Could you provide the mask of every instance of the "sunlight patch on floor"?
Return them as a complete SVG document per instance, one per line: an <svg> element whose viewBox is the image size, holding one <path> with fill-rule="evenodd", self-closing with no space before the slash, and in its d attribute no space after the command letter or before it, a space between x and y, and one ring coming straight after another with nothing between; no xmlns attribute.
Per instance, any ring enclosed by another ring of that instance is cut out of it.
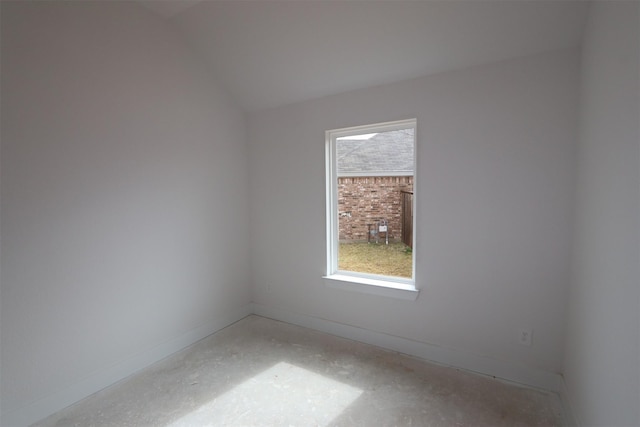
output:
<svg viewBox="0 0 640 427"><path fill-rule="evenodd" d="M171 424L170 427L229 425L309 425L326 426L359 397L363 391L359 389L285 362L281 362L251 378L215 399Z"/></svg>

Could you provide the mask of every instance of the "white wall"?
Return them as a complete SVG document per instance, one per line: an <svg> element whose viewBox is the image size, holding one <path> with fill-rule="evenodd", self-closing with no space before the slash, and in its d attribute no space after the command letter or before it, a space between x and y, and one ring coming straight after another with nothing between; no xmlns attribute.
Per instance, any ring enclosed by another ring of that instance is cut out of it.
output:
<svg viewBox="0 0 640 427"><path fill-rule="evenodd" d="M582 64L580 135L572 286L570 296L564 373L569 397L578 420L582 425L633 426L640 425L640 161L639 56L639 2L597 2L592 5L585 33Z"/></svg>
<svg viewBox="0 0 640 427"><path fill-rule="evenodd" d="M229 102L224 92L211 83L210 74L153 13L127 2L2 2L2 322L2 426L28 424L250 313L250 296L248 266L248 175L244 115Z"/></svg>
<svg viewBox="0 0 640 427"><path fill-rule="evenodd" d="M250 114L249 120L252 281L257 312L313 326L330 319L333 325L354 326L368 332L406 338L407 347L425 344L427 357L444 349L448 363L552 388L555 374L561 371L564 315L569 274L569 254L577 119L578 51L564 50L357 91ZM417 284L422 290L417 302L408 302L326 288L321 277L325 272L325 225L324 130L413 117L418 121L417 240ZM522 346L515 341L519 327L535 329L533 347ZM537 382L536 373L549 376Z"/></svg>

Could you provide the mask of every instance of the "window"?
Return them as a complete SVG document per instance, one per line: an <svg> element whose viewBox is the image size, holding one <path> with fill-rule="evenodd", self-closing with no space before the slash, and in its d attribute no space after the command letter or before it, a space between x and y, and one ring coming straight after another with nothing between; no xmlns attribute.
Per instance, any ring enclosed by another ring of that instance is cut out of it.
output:
<svg viewBox="0 0 640 427"><path fill-rule="evenodd" d="M415 270L414 238L415 234L414 196L415 184L416 120L400 121L326 131L327 223L327 286L406 299L415 299L417 295L414 278Z"/></svg>

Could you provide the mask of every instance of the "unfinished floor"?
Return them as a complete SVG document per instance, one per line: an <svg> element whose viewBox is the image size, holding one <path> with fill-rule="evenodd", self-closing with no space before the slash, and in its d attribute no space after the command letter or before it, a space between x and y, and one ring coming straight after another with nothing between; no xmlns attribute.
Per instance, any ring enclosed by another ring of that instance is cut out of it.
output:
<svg viewBox="0 0 640 427"><path fill-rule="evenodd" d="M35 424L41 426L275 426L545 426L563 425L559 398L554 394L528 389L489 378L432 364L393 352L257 316L250 316L121 382Z"/></svg>

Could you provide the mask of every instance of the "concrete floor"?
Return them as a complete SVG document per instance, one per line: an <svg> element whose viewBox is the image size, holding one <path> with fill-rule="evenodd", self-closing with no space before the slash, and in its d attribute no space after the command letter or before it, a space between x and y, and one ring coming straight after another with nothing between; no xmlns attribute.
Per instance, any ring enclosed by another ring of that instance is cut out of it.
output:
<svg viewBox="0 0 640 427"><path fill-rule="evenodd" d="M257 316L249 316L241 321L150 367L135 375L35 424L39 426L255 426L553 426L562 424L562 411L557 395L520 387L489 378L428 363L404 355Z"/></svg>

